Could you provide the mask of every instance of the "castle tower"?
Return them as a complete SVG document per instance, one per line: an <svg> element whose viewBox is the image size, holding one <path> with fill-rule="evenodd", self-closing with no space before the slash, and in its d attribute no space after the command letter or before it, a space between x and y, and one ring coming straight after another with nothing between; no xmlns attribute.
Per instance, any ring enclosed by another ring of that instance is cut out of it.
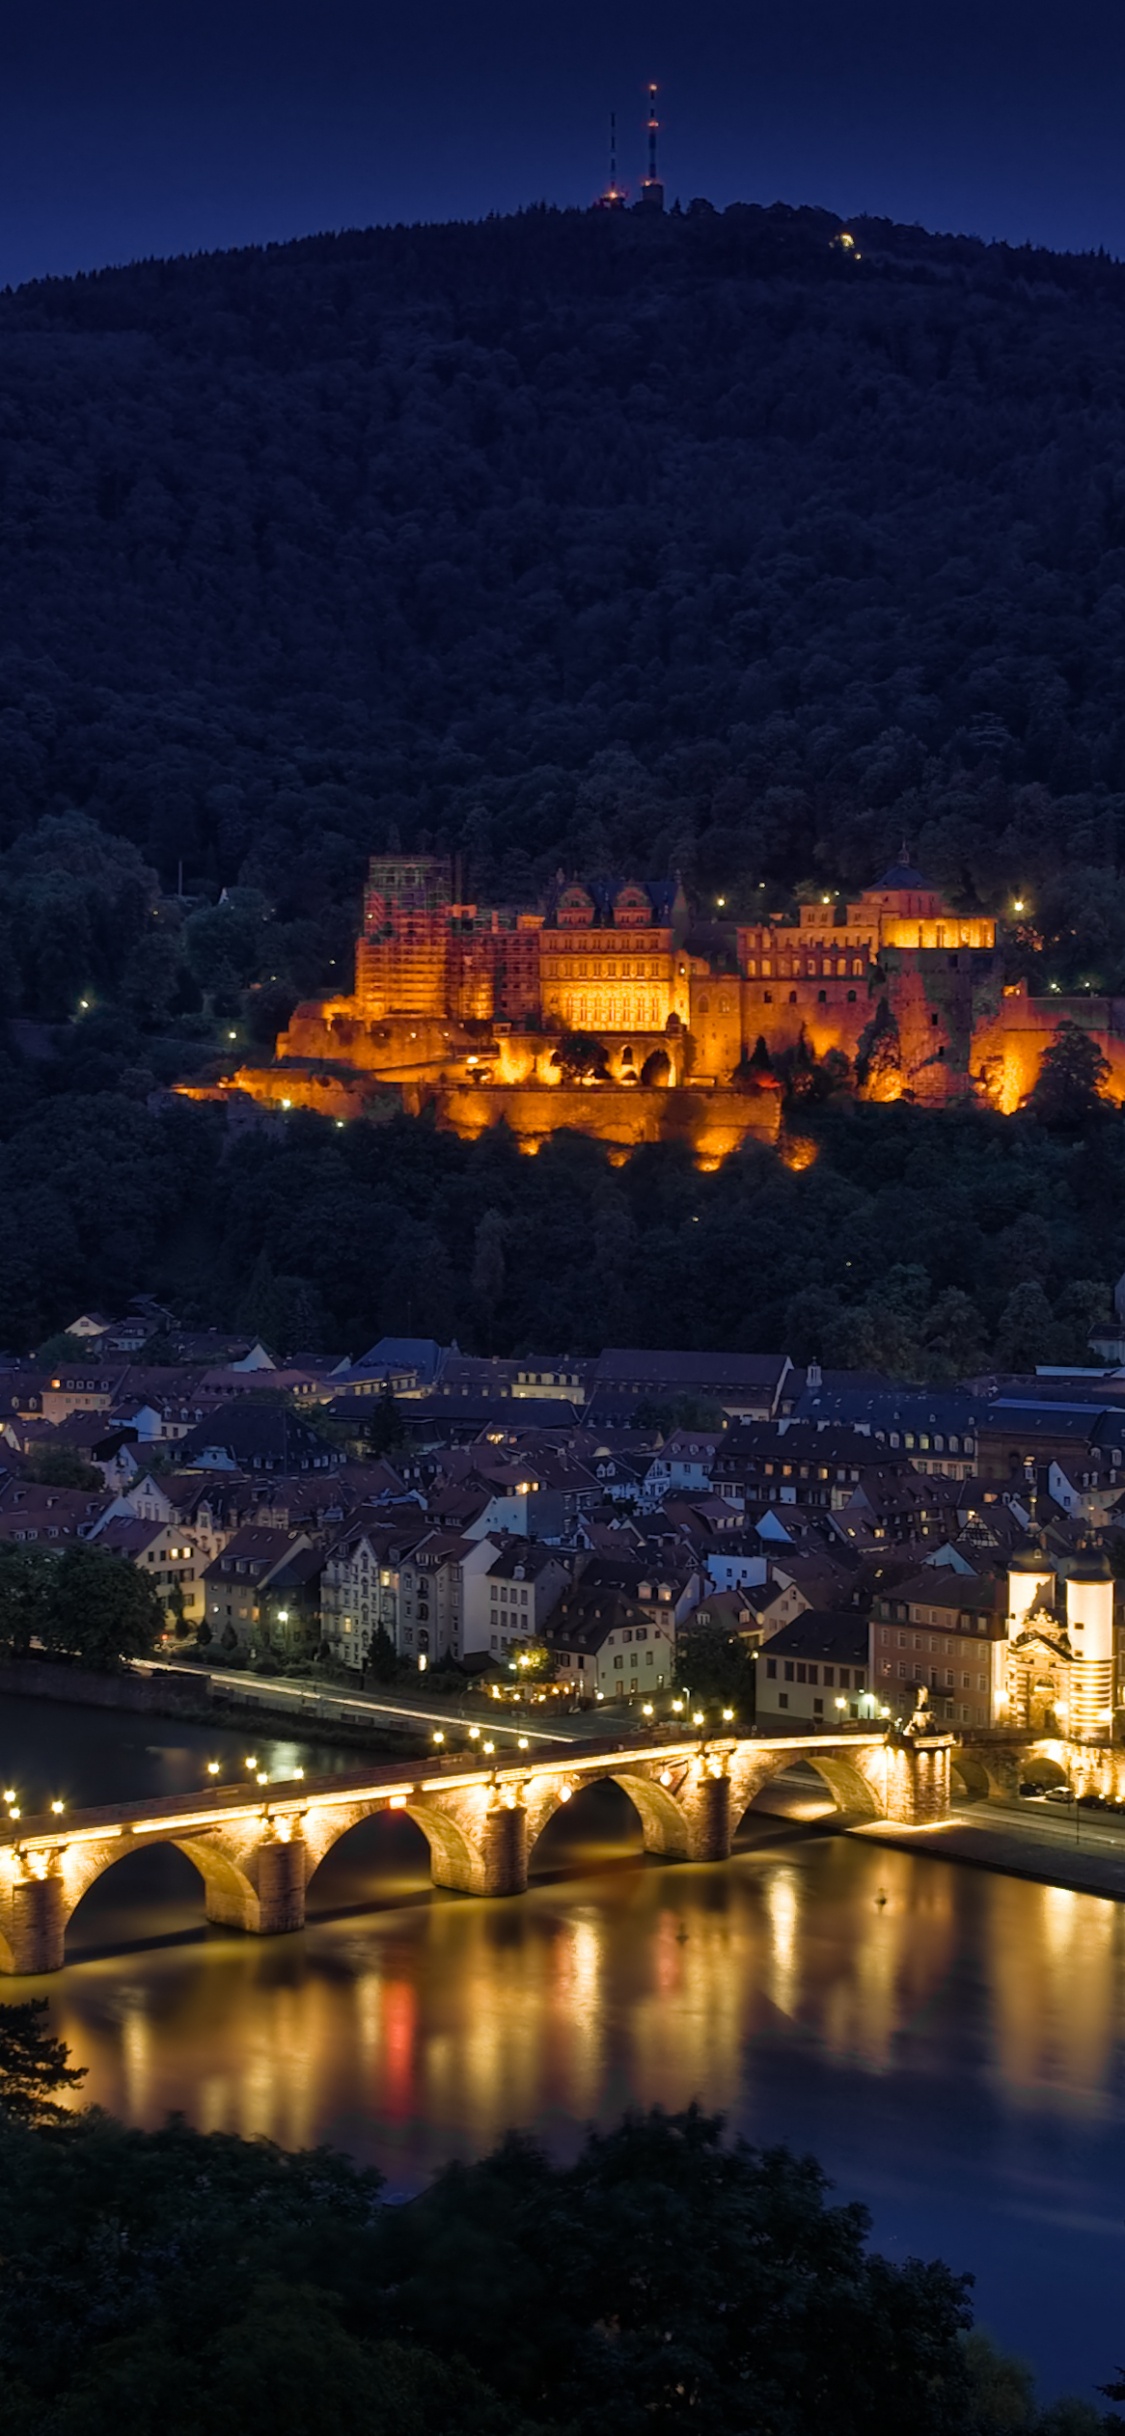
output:
<svg viewBox="0 0 1125 2436"><path fill-rule="evenodd" d="M1075 1654L1071 1672L1069 1731L1072 1738L1086 1742L1106 1742L1112 1729L1114 1698L1114 1585L1107 1560L1097 1551L1084 1551L1069 1571L1066 1583L1066 1609L1068 1636Z"/></svg>

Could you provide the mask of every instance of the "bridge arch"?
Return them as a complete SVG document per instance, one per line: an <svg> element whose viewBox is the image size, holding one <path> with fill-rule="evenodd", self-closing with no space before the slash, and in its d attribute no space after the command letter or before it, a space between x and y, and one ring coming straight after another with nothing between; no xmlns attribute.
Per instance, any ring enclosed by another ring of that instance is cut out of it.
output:
<svg viewBox="0 0 1125 2436"><path fill-rule="evenodd" d="M204 1883L206 1917L216 1923L242 1927L253 1921L257 1907L257 1892L250 1877L233 1856L211 1837L153 1833L144 1837L143 1844L131 1836L106 1845L89 1845L63 1853L60 1870L64 1893L64 1925L69 1923L85 1896L123 1861L165 1846L173 1847L185 1856Z"/></svg>
<svg viewBox="0 0 1125 2436"><path fill-rule="evenodd" d="M757 1795L791 1769L799 1760L811 1767L821 1779L839 1811L870 1818L884 1816L883 1805L858 1752L855 1757L838 1751L827 1754L803 1743L791 1751L750 1752L744 1764L735 1763L732 1770L731 1828L735 1833Z"/></svg>
<svg viewBox="0 0 1125 2436"><path fill-rule="evenodd" d="M307 1854L306 1888L312 1883L322 1863L353 1829L375 1816L406 1817L421 1831L429 1850L433 1878L437 1884L470 1886L474 1863L474 1846L461 1820L438 1800L420 1803L406 1799L390 1811L384 1798L349 1805L345 1811L326 1808L305 1819L305 1842Z"/></svg>
<svg viewBox="0 0 1125 2436"><path fill-rule="evenodd" d="M674 1857L687 1857L688 1831L684 1813L673 1792L648 1775L608 1765L603 1769L584 1769L572 1778L550 1777L530 1783L525 1796L529 1860L549 1822L574 1798L599 1785L614 1784L625 1794L640 1821L644 1850Z"/></svg>

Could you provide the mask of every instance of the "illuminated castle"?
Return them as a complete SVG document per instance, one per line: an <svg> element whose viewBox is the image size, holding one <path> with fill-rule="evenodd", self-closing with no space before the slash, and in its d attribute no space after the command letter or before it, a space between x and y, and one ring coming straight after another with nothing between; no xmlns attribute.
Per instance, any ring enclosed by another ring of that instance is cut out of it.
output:
<svg viewBox="0 0 1125 2436"><path fill-rule="evenodd" d="M438 1121L473 1135L503 1115L525 1147L533 1150L549 1132L571 1125L621 1147L678 1133L710 1165L749 1134L776 1138L781 1099L770 1063L801 1047L819 1060L836 1051L861 1093L940 1104L971 1095L1010 1111L1028 1094L1059 1019L1069 1017L1095 1036L1111 1066L1111 1088L1125 1097L1125 1005L1097 999L1030 999L1024 983L1005 984L993 918L956 912L913 866L905 848L899 861L853 900L803 903L797 920L723 925L693 939L691 911L680 882L559 878L544 908L484 908L461 899L449 859L422 854L371 857L352 994L298 1007L269 1068L243 1068L207 1090L214 1097L240 1093L268 1106L309 1106L338 1117L432 1104ZM575 1054L575 1034L594 1054Z"/></svg>

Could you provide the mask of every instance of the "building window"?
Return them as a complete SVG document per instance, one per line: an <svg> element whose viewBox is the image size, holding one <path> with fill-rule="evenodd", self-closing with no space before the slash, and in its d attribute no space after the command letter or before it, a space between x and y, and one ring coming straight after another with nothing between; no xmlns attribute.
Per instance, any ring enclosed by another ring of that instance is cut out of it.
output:
<svg viewBox="0 0 1125 2436"><path fill-rule="evenodd" d="M778 1702L779 1708L788 1710L789 1706L789 1696L787 1692L781 1692L778 1697Z"/></svg>
<svg viewBox="0 0 1125 2436"><path fill-rule="evenodd" d="M777 1676L777 1661L774 1659L767 1659L766 1671L768 1679L775 1680Z"/></svg>

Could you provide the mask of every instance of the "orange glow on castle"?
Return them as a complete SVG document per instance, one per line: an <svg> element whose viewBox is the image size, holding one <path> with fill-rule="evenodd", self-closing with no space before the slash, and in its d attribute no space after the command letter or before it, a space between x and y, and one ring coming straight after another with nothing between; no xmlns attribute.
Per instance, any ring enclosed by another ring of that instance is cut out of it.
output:
<svg viewBox="0 0 1125 2436"><path fill-rule="evenodd" d="M1125 1097L1125 1044L1114 1001L1030 998L1024 984L1005 984L993 918L957 912L909 861L903 858L854 899L801 904L798 920L723 925L694 936L691 907L679 881L559 879L544 908L484 908L458 900L447 858L404 854L371 857L352 994L298 1006L269 1067L243 1067L213 1085L185 1087L193 1097L246 1098L268 1108L308 1107L337 1119L431 1106L439 1123L472 1137L503 1117L528 1151L563 1126L594 1134L622 1153L640 1141L686 1139L701 1165L714 1166L748 1136L778 1139L782 1080L793 1061L836 1057L838 1076L865 1097L939 1104L974 1096L1010 1113L1034 1085L1042 1052L1064 1017L1093 1034L1110 1063L1112 1091ZM806 1165L812 1145L782 1144L789 1165Z"/></svg>

